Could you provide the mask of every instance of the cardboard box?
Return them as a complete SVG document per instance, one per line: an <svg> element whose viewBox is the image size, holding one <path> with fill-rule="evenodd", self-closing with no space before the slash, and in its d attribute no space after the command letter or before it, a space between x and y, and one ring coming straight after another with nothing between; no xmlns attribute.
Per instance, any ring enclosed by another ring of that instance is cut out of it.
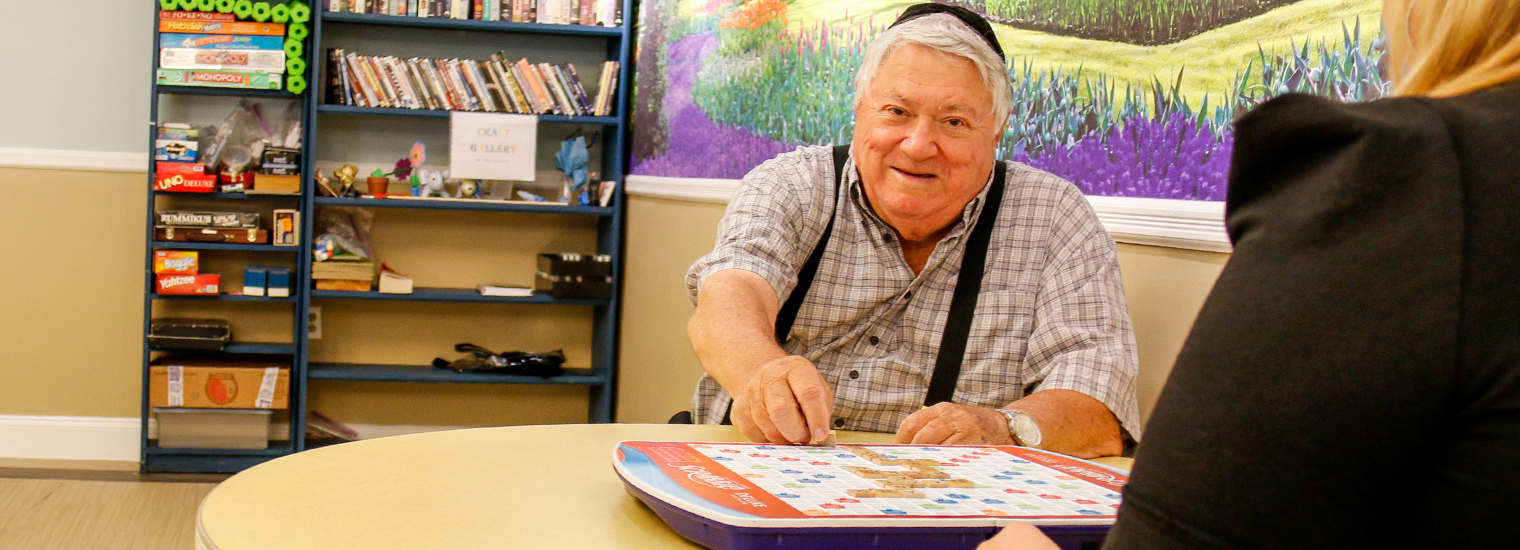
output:
<svg viewBox="0 0 1520 550"><path fill-rule="evenodd" d="M265 166L276 165L283 165L294 166L300 163L301 155L301 149L276 147L266 147L261 154L261 165Z"/></svg>
<svg viewBox="0 0 1520 550"><path fill-rule="evenodd" d="M258 193L273 193L296 194L300 192L300 178L298 174L292 175L264 174L260 173L253 176L253 186L252 190Z"/></svg>
<svg viewBox="0 0 1520 550"><path fill-rule="evenodd" d="M192 251L180 251L158 250L154 252L154 273L160 275L198 275L198 252Z"/></svg>
<svg viewBox="0 0 1520 550"><path fill-rule="evenodd" d="M210 409L154 407L153 411L157 420L157 440L160 448L236 449L255 450L268 448L272 411L256 409Z"/></svg>
<svg viewBox="0 0 1520 550"><path fill-rule="evenodd" d="M155 162L155 174L160 175L200 175L205 174L205 165L200 163L168 162Z"/></svg>
<svg viewBox="0 0 1520 550"><path fill-rule="evenodd" d="M175 85L280 90L283 86L282 74L254 73L220 70L182 69L171 69L159 68L157 72L158 85Z"/></svg>
<svg viewBox="0 0 1520 550"><path fill-rule="evenodd" d="M273 246L299 246L299 211L291 209L277 209L272 211L273 223Z"/></svg>
<svg viewBox="0 0 1520 550"><path fill-rule="evenodd" d="M154 160L158 161L191 163L196 162L198 145L197 141L170 139L156 139L154 147Z"/></svg>
<svg viewBox="0 0 1520 550"><path fill-rule="evenodd" d="M155 213L158 226L223 228L256 229L260 226L261 215L257 213L239 212L170 211L159 211Z"/></svg>
<svg viewBox="0 0 1520 550"><path fill-rule="evenodd" d="M217 295L219 291L220 276L216 274L198 274L196 275L159 275L156 282L157 294L168 295Z"/></svg>
<svg viewBox="0 0 1520 550"><path fill-rule="evenodd" d="M161 407L222 408L241 409L288 409L290 364L262 359L179 358L171 356L156 359L150 370L150 406Z"/></svg>

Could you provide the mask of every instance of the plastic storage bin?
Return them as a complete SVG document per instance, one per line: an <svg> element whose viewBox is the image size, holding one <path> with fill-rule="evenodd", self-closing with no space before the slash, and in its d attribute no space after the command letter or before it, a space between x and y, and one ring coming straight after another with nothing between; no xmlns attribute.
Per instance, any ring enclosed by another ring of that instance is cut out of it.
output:
<svg viewBox="0 0 1520 550"><path fill-rule="evenodd" d="M273 411L266 409L203 409L154 407L158 428L158 446L164 448L249 449L267 449L269 427Z"/></svg>

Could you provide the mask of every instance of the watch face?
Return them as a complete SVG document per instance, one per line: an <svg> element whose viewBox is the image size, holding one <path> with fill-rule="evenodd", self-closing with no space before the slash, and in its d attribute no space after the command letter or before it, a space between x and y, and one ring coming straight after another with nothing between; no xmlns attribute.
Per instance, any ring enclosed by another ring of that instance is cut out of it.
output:
<svg viewBox="0 0 1520 550"><path fill-rule="evenodd" d="M1015 414L1010 425L1015 436L1019 441L1026 446L1038 448L1042 441L1042 434L1037 424L1028 415L1022 414Z"/></svg>

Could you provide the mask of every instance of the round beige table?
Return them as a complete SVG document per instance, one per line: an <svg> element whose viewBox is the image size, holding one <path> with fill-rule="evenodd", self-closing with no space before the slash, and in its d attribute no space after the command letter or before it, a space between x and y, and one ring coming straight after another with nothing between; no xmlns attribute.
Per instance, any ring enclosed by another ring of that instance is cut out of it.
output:
<svg viewBox="0 0 1520 550"><path fill-rule="evenodd" d="M612 467L614 444L623 440L738 442L747 440L732 426L603 424L595 425L550 425L458 430L366 440L305 451L250 468L222 482L202 501L197 523L198 550L336 550L538 548L616 548L637 549L698 548L667 527L653 512L627 493ZM839 432L840 443L891 443L892 434ZM1128 469L1128 458L1100 459L1103 463Z"/></svg>

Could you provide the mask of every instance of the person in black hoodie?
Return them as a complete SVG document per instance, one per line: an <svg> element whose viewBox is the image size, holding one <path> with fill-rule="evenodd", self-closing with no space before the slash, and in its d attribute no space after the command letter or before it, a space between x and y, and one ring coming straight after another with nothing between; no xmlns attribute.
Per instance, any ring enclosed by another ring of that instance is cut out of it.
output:
<svg viewBox="0 0 1520 550"><path fill-rule="evenodd" d="M1169 548L1510 548L1520 545L1520 0L1384 0L1390 67L1397 97L1361 104L1343 104L1296 93L1272 99L1238 121L1227 203L1227 227L1235 250L1197 319L1152 415L1106 549ZM1017 523L983 545L983 549L1054 548L1035 528Z"/></svg>

